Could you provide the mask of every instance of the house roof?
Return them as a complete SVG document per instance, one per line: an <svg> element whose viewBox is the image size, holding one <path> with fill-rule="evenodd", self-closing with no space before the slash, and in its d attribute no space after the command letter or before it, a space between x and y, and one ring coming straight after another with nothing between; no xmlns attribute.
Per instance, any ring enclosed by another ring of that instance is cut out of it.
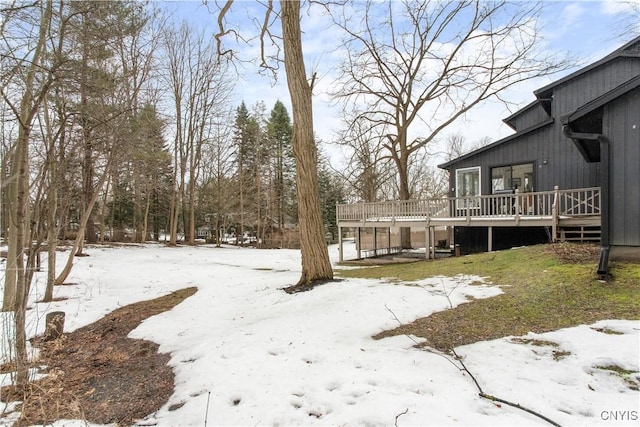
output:
<svg viewBox="0 0 640 427"><path fill-rule="evenodd" d="M604 106L624 95L640 87L640 75L633 78L595 99L581 106L572 112L561 117L561 124L567 126L572 132L577 132L581 135L596 135L602 133L602 110ZM588 162L596 162L600 161L600 142L592 137L586 138L580 138L572 137L574 143L584 158Z"/></svg>
<svg viewBox="0 0 640 427"><path fill-rule="evenodd" d="M550 99L553 93L553 89L560 85L564 84L568 81L586 73L607 63L614 59L624 56L636 57L640 58L640 36L638 36L621 47L603 58L572 73L548 85L534 91L534 93L539 100L545 100Z"/></svg>
<svg viewBox="0 0 640 427"><path fill-rule="evenodd" d="M552 117L540 123L532 126L521 131L482 147L450 161L437 166L442 169L449 169L453 165L461 161L462 161L498 146L519 138L527 134L550 125L555 121Z"/></svg>
<svg viewBox="0 0 640 427"><path fill-rule="evenodd" d="M518 116L539 104L550 114L550 106L554 88L605 64L619 57L629 57L640 58L640 35L603 58L533 92L537 99L503 120L503 122L514 129L514 119ZM589 102L563 118L570 121L576 120L596 110L625 93L632 90L640 85L640 75L617 87L603 95ZM473 151L451 161L438 165L439 168L446 169L459 162L512 140L553 123L555 119L551 118L541 123L535 125L502 139Z"/></svg>
<svg viewBox="0 0 640 427"><path fill-rule="evenodd" d="M639 75L618 86L606 93L581 106L574 111L561 117L561 123L564 125L569 124L601 108L612 101L629 92L639 87L640 87L640 75Z"/></svg>
<svg viewBox="0 0 640 427"><path fill-rule="evenodd" d="M512 114L508 117L502 120L502 121L514 130L517 130L514 121L515 118L519 116L526 111L531 109L535 107L540 104L540 101L536 99L537 100L535 100L519 110Z"/></svg>

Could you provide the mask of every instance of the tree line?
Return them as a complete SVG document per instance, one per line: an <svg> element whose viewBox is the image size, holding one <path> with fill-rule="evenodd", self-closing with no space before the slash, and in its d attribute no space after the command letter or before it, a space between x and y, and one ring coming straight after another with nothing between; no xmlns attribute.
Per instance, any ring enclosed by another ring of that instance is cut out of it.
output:
<svg viewBox="0 0 640 427"><path fill-rule="evenodd" d="M83 244L107 240L140 242L165 236L172 245L182 238L193 245L197 236L205 236L219 242L220 231L251 235L261 241L268 236L284 244L285 228L294 228L296 220L294 165L291 149L291 120L283 102L277 102L267 118L265 105L258 102L250 113L244 103L235 109L231 102L234 73L225 62L219 60L213 38L204 30L194 30L185 22L177 24L165 21L157 12L140 4L121 2L71 2L51 11L48 33L58 32L58 46L50 39L43 44L42 62L33 75L49 70L56 83L43 88L43 96L34 107L29 168L42 173L41 196L29 204L39 208L30 215L59 238L72 238L84 233L85 239L79 239L79 253ZM3 189L9 188L11 159L15 159L16 133L20 127L17 96L24 88L24 64L31 59L27 50L24 56L3 74L2 169ZM18 54L30 46L17 44L19 31L37 23L37 7L13 8L4 22L7 32L5 50ZM3 191L1 224L4 236L10 228L9 191ZM41 215L50 214L51 228Z"/></svg>
<svg viewBox="0 0 640 427"><path fill-rule="evenodd" d="M43 301L52 301L54 286L64 283L70 272L74 257L83 254L85 244L108 240L140 242L166 235L169 244L175 244L182 238L192 245L203 226L212 233L205 235L220 243L219 236L233 232L242 238L245 234L272 246L297 245L294 231L298 220L291 119L283 103L278 101L268 115L264 103L257 103L250 112L244 104L232 105L235 71L229 62L220 59L212 32L195 29L186 22L174 23L152 5L140 2L84 2L44 0L1 5L1 96L0 169L1 187L0 228L5 242L9 242L4 280L3 311L15 312L16 338L19 384L27 382L25 321L26 305L39 252L47 250L47 287ZM336 202L342 199L339 183L325 162L320 165L321 196L327 232L336 232L330 220ZM61 272L56 275L56 248L60 239L72 239L73 243Z"/></svg>

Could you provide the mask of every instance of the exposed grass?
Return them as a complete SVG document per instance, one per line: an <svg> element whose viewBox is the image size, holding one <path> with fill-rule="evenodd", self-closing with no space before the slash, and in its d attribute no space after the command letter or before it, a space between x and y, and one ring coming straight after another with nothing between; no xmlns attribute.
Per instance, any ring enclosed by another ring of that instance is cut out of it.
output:
<svg viewBox="0 0 640 427"><path fill-rule="evenodd" d="M480 275L501 288L504 294L491 298L474 300L450 310L444 311L377 335L376 338L400 334L410 334L426 338L427 345L446 351L454 347L479 341L513 335L522 335L532 332L540 333L581 324L587 324L606 319L640 319L640 263L610 263L611 278L606 282L599 281L596 275L597 250L591 246L572 244L534 245L524 248L416 263L340 271L341 277L394 278L402 282L410 282L438 275L453 276L459 274Z"/></svg>
<svg viewBox="0 0 640 427"><path fill-rule="evenodd" d="M558 361L572 354L570 353L572 352L561 350L554 350L552 353L553 357L555 361Z"/></svg>
<svg viewBox="0 0 640 427"><path fill-rule="evenodd" d="M599 369L613 372L621 376L626 376L634 374L638 374L638 372L625 369L617 365L608 365L604 366L596 366L597 369Z"/></svg>
<svg viewBox="0 0 640 427"><path fill-rule="evenodd" d="M542 347L547 346L554 347L558 347L558 344L554 342L545 340L532 339L528 338L522 338L516 337L510 340L512 342L524 344L528 344L534 346Z"/></svg>
<svg viewBox="0 0 640 427"><path fill-rule="evenodd" d="M617 365L608 365L604 366L597 366L594 368L609 372L613 375L616 375L623 379L626 384L631 390L638 391L640 388L640 372L632 371L623 368Z"/></svg>

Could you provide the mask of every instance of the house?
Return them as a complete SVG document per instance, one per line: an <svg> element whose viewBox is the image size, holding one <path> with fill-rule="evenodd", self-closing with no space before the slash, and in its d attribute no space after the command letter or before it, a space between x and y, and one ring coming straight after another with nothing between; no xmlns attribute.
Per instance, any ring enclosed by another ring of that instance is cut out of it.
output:
<svg viewBox="0 0 640 427"><path fill-rule="evenodd" d="M518 190L524 193L561 189L600 188L598 199L590 201L600 205L600 219L598 227L601 237L601 253L598 269L598 274L606 274L609 256L616 257L628 256L640 259L640 138L640 36L600 60L533 92L536 100L503 121L516 131L513 135L439 166L450 172L451 196L493 194ZM456 231L458 243L472 245L479 231L460 228ZM508 234L515 230L502 230Z"/></svg>
<svg viewBox="0 0 640 427"><path fill-rule="evenodd" d="M435 255L436 229L450 229L449 239L462 253L506 248L518 245L575 238L581 240L601 240L598 274L607 275L609 257L629 257L640 259L640 89L640 36L600 60L535 91L535 100L504 120L516 133L439 166L450 173L450 196L441 200L401 201L337 206L338 226L355 228L358 237L363 229L392 228L405 227L424 228L427 256Z"/></svg>

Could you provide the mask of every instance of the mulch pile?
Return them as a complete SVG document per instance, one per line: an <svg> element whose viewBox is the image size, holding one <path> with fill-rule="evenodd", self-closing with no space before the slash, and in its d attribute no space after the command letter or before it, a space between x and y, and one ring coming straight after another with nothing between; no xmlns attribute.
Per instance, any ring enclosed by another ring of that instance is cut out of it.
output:
<svg viewBox="0 0 640 427"><path fill-rule="evenodd" d="M600 250L599 245L593 244L580 244L562 243L563 242L547 245L546 251L555 253L562 262L571 263L598 262L597 261Z"/></svg>
<svg viewBox="0 0 640 427"><path fill-rule="evenodd" d="M168 354L158 354L158 345L150 341L126 338L128 334L147 318L168 310L196 292L197 288L187 288L153 300L140 302L120 308L96 322L49 342L36 339L33 344L40 349L40 359L36 362L47 375L19 390L5 386L0 393L3 401L23 401L17 410L21 411L21 418L15 423L17 427L38 424L48 424L59 419L82 419L90 423L130 425L156 411L168 401L174 390L174 374L167 364L170 358Z"/></svg>

